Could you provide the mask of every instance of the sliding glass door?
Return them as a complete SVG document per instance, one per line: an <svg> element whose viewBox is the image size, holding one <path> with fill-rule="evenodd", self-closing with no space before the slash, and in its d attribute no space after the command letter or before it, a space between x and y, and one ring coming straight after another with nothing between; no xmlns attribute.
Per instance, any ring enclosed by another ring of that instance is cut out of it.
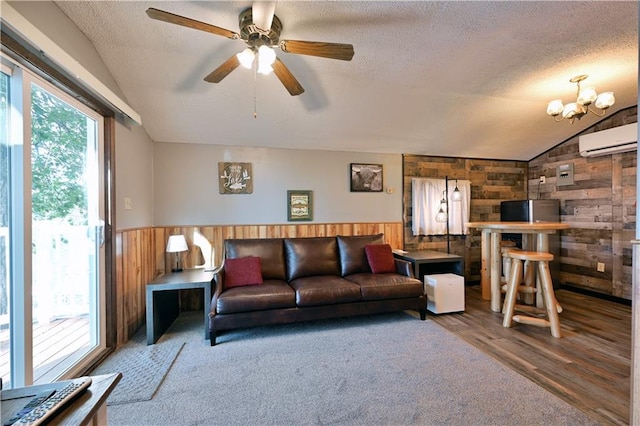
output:
<svg viewBox="0 0 640 426"><path fill-rule="evenodd" d="M0 377L5 383L9 380L10 350L10 302L10 256L10 233L9 210L10 189L9 134L9 88L10 78L6 72L0 72Z"/></svg>
<svg viewBox="0 0 640 426"><path fill-rule="evenodd" d="M11 75L5 75L10 81L8 132L8 164L10 188L6 210L9 214L8 227L20 228L9 241L11 273L6 274L4 287L8 300L6 328L10 330L7 337L2 332L2 280L0 283L0 375L14 386L50 381L77 372L90 356L104 348L104 296L103 199L103 125L101 116L45 82L19 69ZM16 115L21 116L22 132L14 130ZM0 205L0 255L2 251L2 209Z"/></svg>

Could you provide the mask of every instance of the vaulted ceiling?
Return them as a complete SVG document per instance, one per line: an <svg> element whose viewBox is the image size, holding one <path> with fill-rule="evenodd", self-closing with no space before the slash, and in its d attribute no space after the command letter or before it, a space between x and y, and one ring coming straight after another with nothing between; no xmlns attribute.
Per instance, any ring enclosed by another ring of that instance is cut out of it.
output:
<svg viewBox="0 0 640 426"><path fill-rule="evenodd" d="M145 12L150 6L238 32L238 15L253 4L249 1L183 1L179 2L97 1L59 1L55 3L93 43L131 106L142 116L143 126L153 141L166 142L434 155L528 160L600 120L590 113L573 124L555 121L545 113L548 100L559 98L567 102L576 100L576 86L568 80L582 73L590 76L582 85L615 93L616 103L608 113L638 104L638 2L524 1L422 2L392 1L277 1L275 13L283 23L281 39L351 43L356 53L350 62L293 54L277 50L277 54L305 89L302 95L291 97L275 75L255 75L250 69L238 68L216 85L202 80L207 74L245 47L244 42L148 18Z"/></svg>

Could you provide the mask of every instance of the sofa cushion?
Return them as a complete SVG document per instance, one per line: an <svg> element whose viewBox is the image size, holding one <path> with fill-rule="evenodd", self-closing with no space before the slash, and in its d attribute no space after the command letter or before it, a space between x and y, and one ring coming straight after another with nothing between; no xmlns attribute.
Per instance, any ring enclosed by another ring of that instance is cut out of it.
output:
<svg viewBox="0 0 640 426"><path fill-rule="evenodd" d="M285 254L287 262L287 277L288 281L303 277L325 275L340 275L340 269L338 257L337 243L335 237L313 237L309 238L293 238L284 240Z"/></svg>
<svg viewBox="0 0 640 426"><path fill-rule="evenodd" d="M395 273L374 274L370 273L361 273L347 276L346 279L358 284L360 287L363 301L405 298L416 297L423 295L423 286L420 280Z"/></svg>
<svg viewBox="0 0 640 426"><path fill-rule="evenodd" d="M249 257L231 259L226 259L224 265L224 288L230 288L239 286L256 285L264 284L261 270L261 259L258 257L251 256Z"/></svg>
<svg viewBox="0 0 640 426"><path fill-rule="evenodd" d="M396 272L396 268L392 250L390 244L373 244L365 246L365 251L368 262L372 272L376 274L381 273L391 273Z"/></svg>
<svg viewBox="0 0 640 426"><path fill-rule="evenodd" d="M284 253L283 240L278 237L273 239L229 239L225 240L225 258L227 259L247 257L251 256L260 257L262 262L262 275L264 280L273 279L286 280L286 270Z"/></svg>
<svg viewBox="0 0 640 426"><path fill-rule="evenodd" d="M297 278L289 283L296 293L296 304L301 307L306 306L328 305L361 301L361 295L360 287L356 284L338 276L311 276L309 277Z"/></svg>
<svg viewBox="0 0 640 426"><path fill-rule="evenodd" d="M265 280L263 285L234 287L226 290L219 295L216 304L216 312L220 314L228 314L242 312L260 311L273 309L290 308L295 308L295 292L285 281L279 280Z"/></svg>
<svg viewBox="0 0 640 426"><path fill-rule="evenodd" d="M337 236L337 240L339 251L341 267L341 275L343 276L351 274L371 271L364 249L366 245L373 244L384 244L384 234L378 234L376 235L352 236Z"/></svg>

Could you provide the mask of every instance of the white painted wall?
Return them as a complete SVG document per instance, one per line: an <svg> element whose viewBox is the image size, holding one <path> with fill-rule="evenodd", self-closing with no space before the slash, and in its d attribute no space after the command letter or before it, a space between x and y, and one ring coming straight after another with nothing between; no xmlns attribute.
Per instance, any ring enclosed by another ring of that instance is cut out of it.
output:
<svg viewBox="0 0 640 426"><path fill-rule="evenodd" d="M287 190L312 190L314 206L313 223L360 222L402 222L402 156L398 154L385 154L236 147L190 144L156 143L154 150L154 221L157 226L248 224L287 224ZM254 185L253 194L219 194L218 183L218 162L252 162ZM365 163L384 164L383 183L385 188L390 187L393 191L390 195L386 191L375 193L350 192L350 163Z"/></svg>
<svg viewBox="0 0 640 426"><path fill-rule="evenodd" d="M117 123L116 128L116 224L117 230L153 226L153 143L142 127L138 126L125 127ZM125 198L129 198L131 202L131 209L125 209Z"/></svg>

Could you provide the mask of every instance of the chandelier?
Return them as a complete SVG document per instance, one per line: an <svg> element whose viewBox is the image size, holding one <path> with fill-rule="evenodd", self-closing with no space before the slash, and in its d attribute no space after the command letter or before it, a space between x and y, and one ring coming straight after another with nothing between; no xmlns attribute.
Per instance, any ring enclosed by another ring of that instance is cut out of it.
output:
<svg viewBox="0 0 640 426"><path fill-rule="evenodd" d="M555 122L559 122L567 118L572 125L576 118L579 119L590 111L594 114L601 117L605 115L607 109L615 103L615 98L613 92L604 92L598 95L593 87L581 88L579 84L589 76L584 74L571 78L569 82L577 84L577 101L563 105L562 100L558 99L549 102L547 108L547 114L554 117ZM592 103L599 111L594 110L590 106Z"/></svg>

